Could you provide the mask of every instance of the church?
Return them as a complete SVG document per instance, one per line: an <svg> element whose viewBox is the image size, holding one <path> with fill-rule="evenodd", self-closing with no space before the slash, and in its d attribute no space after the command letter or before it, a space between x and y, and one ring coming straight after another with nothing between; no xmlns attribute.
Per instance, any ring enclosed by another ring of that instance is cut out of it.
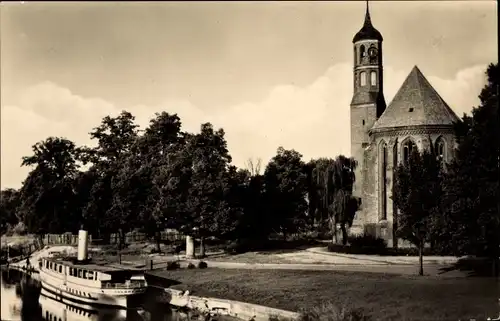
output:
<svg viewBox="0 0 500 321"><path fill-rule="evenodd" d="M383 36L372 24L368 4L362 29L353 37L354 69L353 97L350 106L351 155L358 163L353 194L361 199L361 205L354 219L351 233L356 234L364 233L385 239L389 247L398 247L398 239L395 235L398 211L392 201L393 173L398 164L407 162L413 149L421 150L434 145L440 159L444 162L448 162L452 159L455 146L453 123L459 120L457 116L431 85L417 66L413 68L390 103L386 105L383 92Z"/></svg>

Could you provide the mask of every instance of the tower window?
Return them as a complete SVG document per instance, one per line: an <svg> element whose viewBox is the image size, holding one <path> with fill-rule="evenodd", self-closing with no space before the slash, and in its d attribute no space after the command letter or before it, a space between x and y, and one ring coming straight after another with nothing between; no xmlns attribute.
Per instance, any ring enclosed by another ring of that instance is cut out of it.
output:
<svg viewBox="0 0 500 321"><path fill-rule="evenodd" d="M365 125L365 120L362 120L362 125Z"/></svg>
<svg viewBox="0 0 500 321"><path fill-rule="evenodd" d="M365 73L364 71L360 73L360 85L362 86L366 86L366 71Z"/></svg>
<svg viewBox="0 0 500 321"><path fill-rule="evenodd" d="M364 45L361 45L360 48L360 60L364 57L366 56L366 50Z"/></svg>
<svg viewBox="0 0 500 321"><path fill-rule="evenodd" d="M414 144L412 140L407 140L403 145L403 159L404 165L406 165L408 164L410 159L413 152L417 150L417 148L415 144Z"/></svg>
<svg viewBox="0 0 500 321"><path fill-rule="evenodd" d="M371 86L376 86L377 82L377 73L375 71L371 71L370 75L371 77Z"/></svg>

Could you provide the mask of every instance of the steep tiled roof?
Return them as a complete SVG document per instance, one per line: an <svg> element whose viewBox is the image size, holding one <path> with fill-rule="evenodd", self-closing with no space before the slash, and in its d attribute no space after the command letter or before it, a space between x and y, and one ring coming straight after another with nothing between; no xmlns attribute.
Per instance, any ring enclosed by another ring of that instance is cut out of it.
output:
<svg viewBox="0 0 500 321"><path fill-rule="evenodd" d="M394 127L409 126L442 125L450 125L459 120L457 116L436 91L417 67L416 65L407 77L392 101L373 127L372 130Z"/></svg>
<svg viewBox="0 0 500 321"><path fill-rule="evenodd" d="M382 42L383 38L380 32L372 26L368 5L368 1L367 3L367 7L365 17L364 24L360 31L355 35L353 39L353 43L357 42L357 41L370 39L371 40L378 40Z"/></svg>

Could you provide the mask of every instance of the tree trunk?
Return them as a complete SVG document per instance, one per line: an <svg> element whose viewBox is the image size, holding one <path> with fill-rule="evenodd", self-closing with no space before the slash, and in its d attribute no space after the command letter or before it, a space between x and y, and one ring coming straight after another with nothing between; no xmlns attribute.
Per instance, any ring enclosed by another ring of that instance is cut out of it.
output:
<svg viewBox="0 0 500 321"><path fill-rule="evenodd" d="M499 277L500 275L500 246L496 245L496 247L494 244L495 248L493 251L492 270L492 276L497 277Z"/></svg>
<svg viewBox="0 0 500 321"><path fill-rule="evenodd" d="M204 238L202 235L200 238L200 249L199 256L200 258L204 258L205 256L205 245Z"/></svg>
<svg viewBox="0 0 500 321"><path fill-rule="evenodd" d="M334 244L338 244L337 229L337 225L335 221L334 220L330 220L331 225L332 241Z"/></svg>
<svg viewBox="0 0 500 321"><path fill-rule="evenodd" d="M423 248L424 242L420 240L418 248L419 252L419 275L422 276L424 275L423 270Z"/></svg>
<svg viewBox="0 0 500 321"><path fill-rule="evenodd" d="M347 229L344 222L343 224L342 222L341 226L342 236L342 243L344 246L347 245L348 238Z"/></svg>
<svg viewBox="0 0 500 321"><path fill-rule="evenodd" d="M118 234L119 239L118 254L119 264L121 264L121 252L122 246L124 242L123 230L120 227L119 232L119 236Z"/></svg>
<svg viewBox="0 0 500 321"><path fill-rule="evenodd" d="M161 252L161 246L160 248L161 238L161 233L162 232L158 231L155 233L156 245L156 252L159 253Z"/></svg>

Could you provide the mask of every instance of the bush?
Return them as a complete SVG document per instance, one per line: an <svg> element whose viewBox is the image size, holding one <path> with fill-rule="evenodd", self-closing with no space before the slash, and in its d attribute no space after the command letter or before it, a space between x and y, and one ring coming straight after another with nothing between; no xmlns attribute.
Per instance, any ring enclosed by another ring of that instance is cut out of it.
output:
<svg viewBox="0 0 500 321"><path fill-rule="evenodd" d="M332 252L348 254L362 254L373 255L396 256L419 256L418 248L414 247L410 247L388 248L386 244L385 240L369 235L363 235L361 236L354 236L349 238L348 241L349 245L346 246L332 243L328 245L328 251ZM423 256L438 255L450 255L439 250L426 247L423 252Z"/></svg>
<svg viewBox="0 0 500 321"><path fill-rule="evenodd" d="M369 235L358 236L350 237L348 240L349 245L347 246L342 245L333 243L328 245L328 250L331 252L343 253L348 254L360 254L383 255L387 254L387 246L385 240Z"/></svg>
<svg viewBox="0 0 500 321"><path fill-rule="evenodd" d="M196 266L192 263L190 262L187 267L189 269L194 269Z"/></svg>
<svg viewBox="0 0 500 321"><path fill-rule="evenodd" d="M180 268L180 264L176 261L169 261L168 263L167 261L167 265L166 269L169 270L175 270Z"/></svg>
<svg viewBox="0 0 500 321"><path fill-rule="evenodd" d="M200 269L204 269L208 267L207 263L203 261L200 261L198 264L198 268Z"/></svg>
<svg viewBox="0 0 500 321"><path fill-rule="evenodd" d="M384 239L375 237L371 235L367 234L359 236L355 236L348 238L348 242L351 246L358 247L365 247L382 248L386 248L386 243Z"/></svg>
<svg viewBox="0 0 500 321"><path fill-rule="evenodd" d="M319 245L324 245L312 238L299 238L301 239L290 240L286 241L282 239L272 239L268 240L256 239L245 239L237 240L233 241L226 245L224 250L228 253L233 255L247 252L256 251L268 251L290 249L295 249L303 247L307 247Z"/></svg>
<svg viewBox="0 0 500 321"><path fill-rule="evenodd" d="M345 306L339 307L335 304L331 302L325 302L320 306L309 308L301 311L299 321L369 321L373 319L369 316L364 314L362 310L356 309L350 309Z"/></svg>

